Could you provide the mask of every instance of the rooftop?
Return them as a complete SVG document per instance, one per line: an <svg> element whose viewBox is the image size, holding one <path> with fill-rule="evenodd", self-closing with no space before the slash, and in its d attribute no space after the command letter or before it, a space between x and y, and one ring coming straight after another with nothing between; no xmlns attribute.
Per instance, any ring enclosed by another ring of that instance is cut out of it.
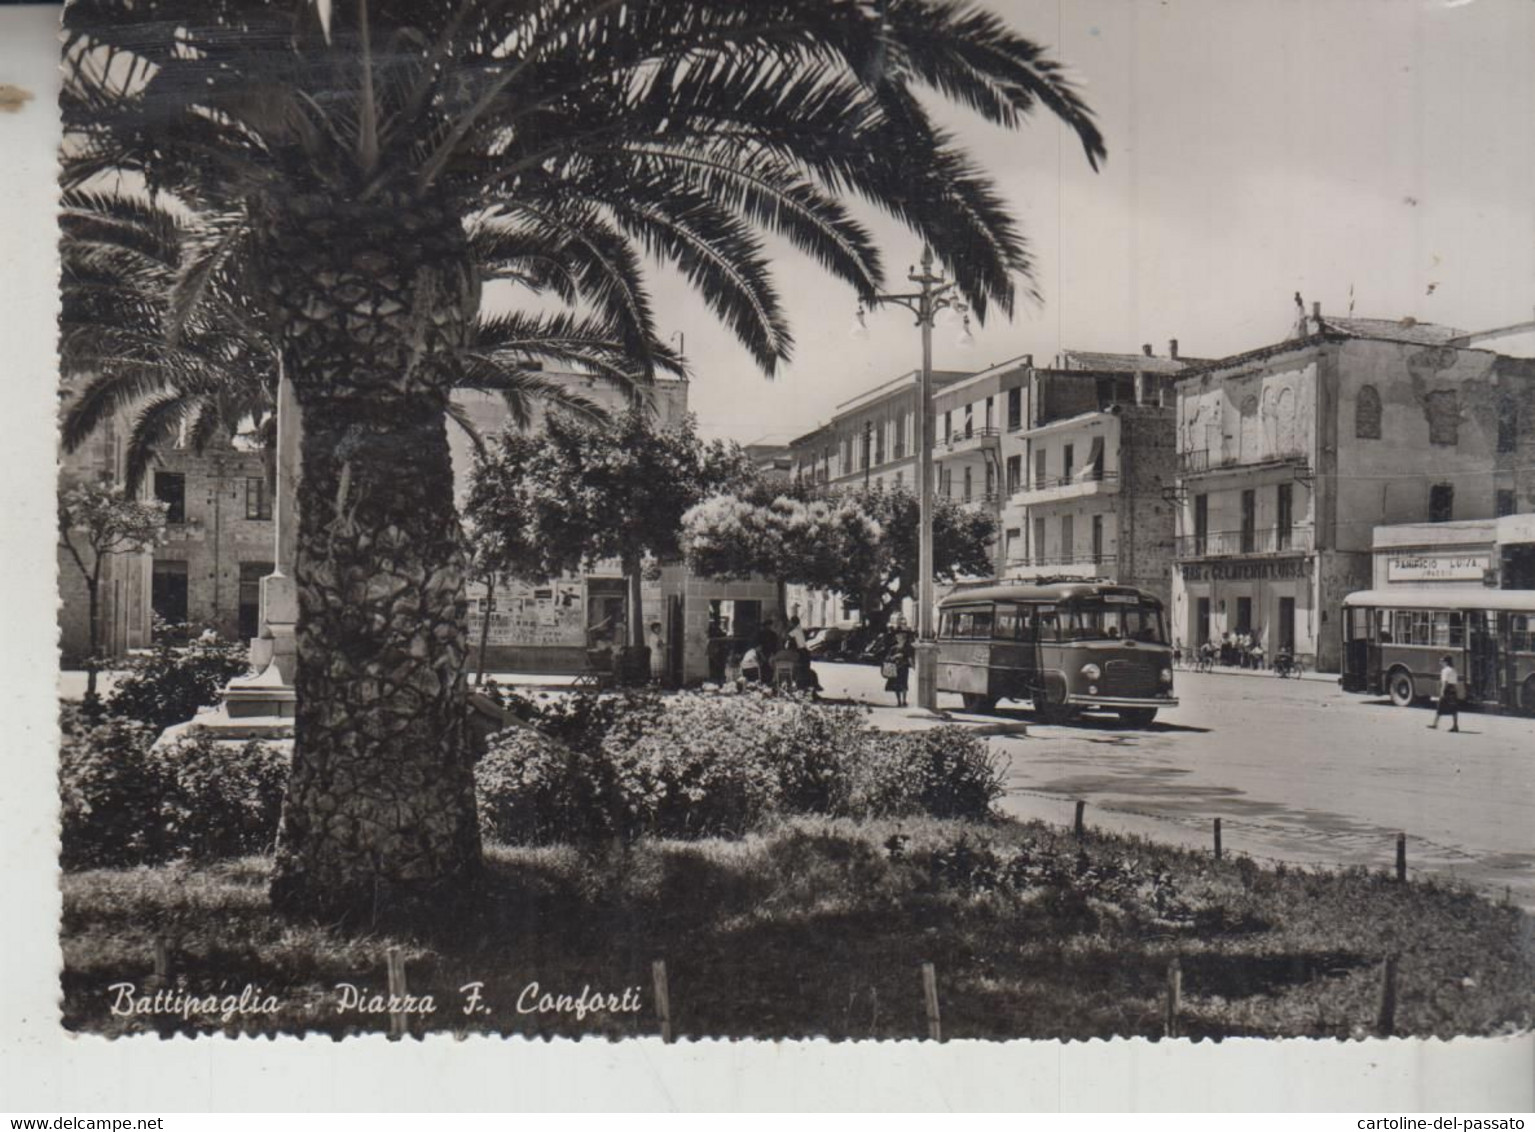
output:
<svg viewBox="0 0 1535 1132"><path fill-rule="evenodd" d="M1139 353L1127 354L1072 350L1066 350L1061 353L1062 368L1073 370L1090 370L1109 373L1179 373L1203 360L1191 358L1176 358Z"/></svg>
<svg viewBox="0 0 1535 1132"><path fill-rule="evenodd" d="M1447 344L1468 334L1464 330L1432 323L1420 322L1410 316L1400 320L1323 316L1321 322L1324 329L1337 332L1349 337L1382 340L1429 346Z"/></svg>

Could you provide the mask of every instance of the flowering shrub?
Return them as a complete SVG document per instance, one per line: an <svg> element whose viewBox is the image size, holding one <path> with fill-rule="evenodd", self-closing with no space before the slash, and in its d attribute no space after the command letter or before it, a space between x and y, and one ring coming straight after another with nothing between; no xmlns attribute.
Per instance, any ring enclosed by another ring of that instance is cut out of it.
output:
<svg viewBox="0 0 1535 1132"><path fill-rule="evenodd" d="M191 719L200 707L218 704L227 681L248 671L249 664L247 648L219 640L197 641L180 647L162 638L148 655L129 658L126 676L119 680L105 706L107 713L142 722L159 730Z"/></svg>
<svg viewBox="0 0 1535 1132"><path fill-rule="evenodd" d="M514 843L542 843L595 838L652 836L690 838L744 833L778 812L874 817L915 814L982 819L1001 792L999 767L985 744L957 728L941 728L923 735L891 736L870 730L861 711L782 696L683 694L668 701L652 696L574 697L544 711L535 731L514 727L492 737L489 751L476 768L482 827L487 838Z"/></svg>
<svg viewBox="0 0 1535 1132"><path fill-rule="evenodd" d="M166 839L178 857L213 858L269 852L273 849L291 760L286 750L254 739L237 748L215 742L207 736L192 736L153 752L152 757L163 780L170 784L161 802L160 815Z"/></svg>
<svg viewBox="0 0 1535 1132"><path fill-rule="evenodd" d="M181 857L206 858L268 851L274 843L289 761L285 750L253 741L240 748L196 736L152 751L157 729L134 720L111 716L96 727L66 717L60 764L60 786L63 818L61 860L66 869L145 864Z"/></svg>
<svg viewBox="0 0 1535 1132"><path fill-rule="evenodd" d="M93 727L83 718L66 714L60 755L61 837L61 864L69 869L138 863L163 859L165 846L159 815L160 804L168 789L160 766L147 756L156 734L152 728L130 719L111 718Z"/></svg>

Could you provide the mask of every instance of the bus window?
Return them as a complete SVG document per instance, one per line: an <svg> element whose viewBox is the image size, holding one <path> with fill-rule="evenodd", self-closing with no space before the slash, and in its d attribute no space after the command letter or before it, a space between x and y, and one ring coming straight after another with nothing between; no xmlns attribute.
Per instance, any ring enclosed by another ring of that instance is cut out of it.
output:
<svg viewBox="0 0 1535 1132"><path fill-rule="evenodd" d="M1041 607L1035 610L1033 618L1034 638L1041 642L1056 642L1059 638L1057 611L1052 607Z"/></svg>
<svg viewBox="0 0 1535 1132"><path fill-rule="evenodd" d="M1131 640L1148 643L1167 643L1160 607L1146 605L1104 604L1090 600L1078 603L1062 611L1060 626L1063 640Z"/></svg>
<svg viewBox="0 0 1535 1132"><path fill-rule="evenodd" d="M1513 651L1523 652L1535 650L1535 640L1532 635L1529 616L1525 614L1514 614L1510 616L1511 638L1511 647Z"/></svg>
<svg viewBox="0 0 1535 1132"><path fill-rule="evenodd" d="M993 613L990 608L976 610L971 614L972 620L970 637L988 640L992 635L993 619Z"/></svg>
<svg viewBox="0 0 1535 1132"><path fill-rule="evenodd" d="M1375 610L1374 615L1374 622L1376 629L1376 638L1382 643L1391 643L1393 639L1390 611L1382 610Z"/></svg>
<svg viewBox="0 0 1535 1132"><path fill-rule="evenodd" d="M1009 640L1023 639L1023 628L1024 622L1018 607L1013 605L998 605L995 610L994 637L998 639Z"/></svg>

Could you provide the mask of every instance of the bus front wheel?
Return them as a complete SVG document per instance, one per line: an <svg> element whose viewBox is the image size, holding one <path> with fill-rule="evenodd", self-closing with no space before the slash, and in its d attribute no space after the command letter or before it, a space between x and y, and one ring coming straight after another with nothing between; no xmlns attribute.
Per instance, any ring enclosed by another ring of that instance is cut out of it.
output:
<svg viewBox="0 0 1535 1132"><path fill-rule="evenodd" d="M1400 707L1407 707L1412 705L1417 698L1413 679L1410 673L1404 669L1398 668L1390 672L1387 683L1389 696L1393 704Z"/></svg>
<svg viewBox="0 0 1535 1132"><path fill-rule="evenodd" d="M1154 708L1125 708L1119 710L1117 714L1121 722L1128 727L1139 728L1144 728L1150 725L1155 719L1158 709Z"/></svg>
<svg viewBox="0 0 1535 1132"><path fill-rule="evenodd" d="M1059 724L1069 722L1076 713L1066 702L1066 689L1059 681L1052 681L1033 694L1032 699L1034 712L1041 722L1048 724Z"/></svg>

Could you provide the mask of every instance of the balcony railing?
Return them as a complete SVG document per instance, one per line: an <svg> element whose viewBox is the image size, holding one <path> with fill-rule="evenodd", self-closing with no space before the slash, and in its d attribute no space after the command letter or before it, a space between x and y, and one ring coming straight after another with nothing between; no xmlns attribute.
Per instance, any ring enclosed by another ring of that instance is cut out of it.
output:
<svg viewBox="0 0 1535 1132"><path fill-rule="evenodd" d="M1057 487L1090 483L1117 482L1120 473L1110 470L1106 471L1100 468L1078 470L1071 475L1038 479L1033 484L1020 486L1017 490L1045 490Z"/></svg>
<svg viewBox="0 0 1535 1132"><path fill-rule="evenodd" d="M1228 453L1206 449L1178 452L1178 473L1184 475L1194 475L1236 467L1259 467L1280 464L1287 464L1305 466L1309 463L1309 453L1303 449L1289 449L1258 454Z"/></svg>
<svg viewBox="0 0 1535 1132"><path fill-rule="evenodd" d="M953 493L948 497L957 503L974 505L979 504L995 505L1001 497L1000 492L979 490L966 495L962 491Z"/></svg>
<svg viewBox="0 0 1535 1132"><path fill-rule="evenodd" d="M1116 565L1117 555L1111 554L1074 553L1070 554L1020 556L1009 557L1006 564L1011 567L1093 567L1099 569L1111 569Z"/></svg>
<svg viewBox="0 0 1535 1132"><path fill-rule="evenodd" d="M949 453L972 450L997 443L1000 433L995 426L973 426L967 429L963 428L955 430L941 441L942 447Z"/></svg>
<svg viewBox="0 0 1535 1132"><path fill-rule="evenodd" d="M1179 536L1176 541L1176 553L1179 558L1221 557L1245 555L1308 552L1314 547L1313 527L1296 527L1286 529L1270 528L1229 531L1212 531L1201 534Z"/></svg>

